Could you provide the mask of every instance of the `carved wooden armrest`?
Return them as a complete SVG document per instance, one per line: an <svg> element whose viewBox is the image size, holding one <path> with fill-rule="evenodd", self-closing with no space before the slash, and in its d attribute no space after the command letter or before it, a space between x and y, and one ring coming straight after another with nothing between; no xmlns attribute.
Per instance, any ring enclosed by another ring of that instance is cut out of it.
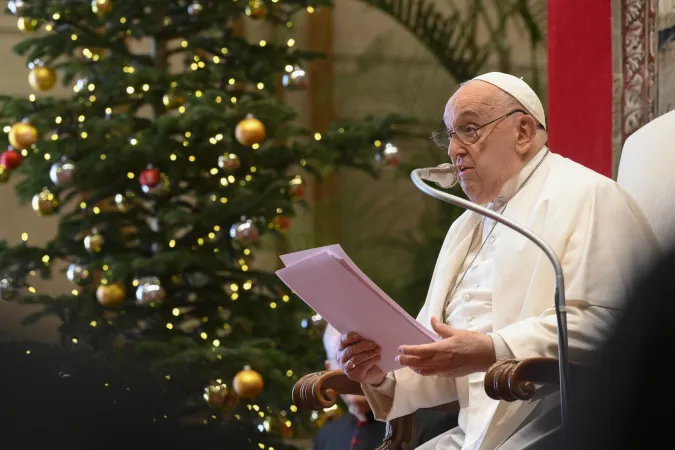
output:
<svg viewBox="0 0 675 450"><path fill-rule="evenodd" d="M340 370L315 372L307 375L296 382L292 391L293 402L299 408L309 410L318 410L334 406L340 394L364 395L360 384L351 380ZM403 450L407 449L412 439L413 431L413 419L412 414L388 421L386 425L386 432L382 443L378 450Z"/></svg>
<svg viewBox="0 0 675 450"><path fill-rule="evenodd" d="M294 386L292 392L293 403L299 408L307 410L317 410L331 407L335 405L340 394L345 394L364 395L359 383L351 380L340 370L331 370L312 373L305 376L298 380Z"/></svg>
<svg viewBox="0 0 675 450"><path fill-rule="evenodd" d="M528 358L526 359L515 359L500 361L489 368L484 380L484 387L487 394L492 399L510 402L519 400L526 401L531 399L536 391L536 385L559 386L559 369L558 360L554 358ZM586 369L579 364L570 362L570 375L573 380L581 376Z"/></svg>

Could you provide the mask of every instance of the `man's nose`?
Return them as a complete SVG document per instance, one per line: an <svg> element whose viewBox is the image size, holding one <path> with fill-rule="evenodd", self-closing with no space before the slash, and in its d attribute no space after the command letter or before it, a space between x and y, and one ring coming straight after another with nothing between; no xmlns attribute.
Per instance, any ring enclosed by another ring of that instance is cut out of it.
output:
<svg viewBox="0 0 675 450"><path fill-rule="evenodd" d="M463 144L457 139L453 137L450 141L448 148L448 155L450 158L453 165L456 164L458 157L467 153L466 149L465 149Z"/></svg>

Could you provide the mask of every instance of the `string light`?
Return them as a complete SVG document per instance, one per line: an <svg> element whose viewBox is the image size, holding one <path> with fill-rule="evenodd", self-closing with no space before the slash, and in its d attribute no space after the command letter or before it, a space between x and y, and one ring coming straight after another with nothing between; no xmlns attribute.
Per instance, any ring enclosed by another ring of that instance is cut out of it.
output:
<svg viewBox="0 0 675 450"><path fill-rule="evenodd" d="M35 102L36 98L37 97L33 94L30 94L29 99L29 101L34 102Z"/></svg>
<svg viewBox="0 0 675 450"><path fill-rule="evenodd" d="M228 54L228 52L229 52L227 48L223 47L221 50L221 53L224 55Z"/></svg>
<svg viewBox="0 0 675 450"><path fill-rule="evenodd" d="M260 47L265 47L267 43L266 42L265 40L261 40L259 43Z"/></svg>
<svg viewBox="0 0 675 450"><path fill-rule="evenodd" d="M49 153L45 153L44 155L44 159L46 160L50 160L51 156Z"/></svg>
<svg viewBox="0 0 675 450"><path fill-rule="evenodd" d="M320 141L322 136L321 135L320 133L316 133L314 134L314 138L316 141Z"/></svg>
<svg viewBox="0 0 675 450"><path fill-rule="evenodd" d="M264 83L260 82L258 83L257 84L257 88L260 90L264 89Z"/></svg>
<svg viewBox="0 0 675 450"><path fill-rule="evenodd" d="M287 42L287 46L289 47L293 47L295 44L295 40L291 38Z"/></svg>
<svg viewBox="0 0 675 450"><path fill-rule="evenodd" d="M307 12L311 14L315 12L315 10L312 6L308 6L306 10L307 10Z"/></svg>

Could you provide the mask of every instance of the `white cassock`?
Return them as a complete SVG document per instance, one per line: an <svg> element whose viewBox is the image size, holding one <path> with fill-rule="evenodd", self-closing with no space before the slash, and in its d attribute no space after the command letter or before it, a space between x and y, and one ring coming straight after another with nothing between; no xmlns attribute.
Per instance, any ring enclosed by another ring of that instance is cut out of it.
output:
<svg viewBox="0 0 675 450"><path fill-rule="evenodd" d="M487 206L526 226L547 242L560 259L565 279L570 360L583 363L607 336L637 271L659 252L655 235L638 206L617 183L570 160L549 152L545 146L527 164L520 173L505 185L499 197ZM452 224L439 255L426 301L416 320L431 329L431 317L441 318L445 300L474 257L478 255L454 293L446 309L446 323L455 328L488 333L494 342L497 359L540 357L557 358L557 329L554 305L554 272L548 259L535 244L503 225L485 219L473 247L469 249L472 233L482 217L468 210ZM458 401L460 408L458 427L425 444L420 448L442 450L494 450L510 438L508 448L518 448L516 431L536 418L535 408L558 398L559 394L528 402L497 402L486 396L483 385L484 373L475 373L464 377L422 376L405 367L389 374L386 381L378 387L364 385L363 389L378 420L388 420L412 413L418 409ZM511 197L530 174L530 178L520 191L503 206L503 200Z"/></svg>

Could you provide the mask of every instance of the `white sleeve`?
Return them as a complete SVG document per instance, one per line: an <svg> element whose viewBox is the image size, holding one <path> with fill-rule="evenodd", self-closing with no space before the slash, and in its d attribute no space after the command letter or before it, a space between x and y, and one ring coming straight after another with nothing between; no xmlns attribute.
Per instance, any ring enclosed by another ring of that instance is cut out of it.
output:
<svg viewBox="0 0 675 450"><path fill-rule="evenodd" d="M451 377L434 375L430 376L419 375L408 368L403 368L389 374L383 383L377 387L366 385L361 385L377 420L385 421L411 414L420 409L433 407L452 402L457 400L457 391L455 379Z"/></svg>

